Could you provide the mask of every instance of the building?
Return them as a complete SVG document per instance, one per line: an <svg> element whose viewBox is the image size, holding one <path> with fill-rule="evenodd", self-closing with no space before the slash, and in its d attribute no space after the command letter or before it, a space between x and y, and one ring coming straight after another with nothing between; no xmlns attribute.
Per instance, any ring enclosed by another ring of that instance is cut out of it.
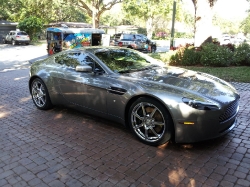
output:
<svg viewBox="0 0 250 187"><path fill-rule="evenodd" d="M15 30L16 30L18 23L15 23L3 20L0 20L0 41L2 41L2 38L6 38L4 37L10 32L8 31Z"/></svg>

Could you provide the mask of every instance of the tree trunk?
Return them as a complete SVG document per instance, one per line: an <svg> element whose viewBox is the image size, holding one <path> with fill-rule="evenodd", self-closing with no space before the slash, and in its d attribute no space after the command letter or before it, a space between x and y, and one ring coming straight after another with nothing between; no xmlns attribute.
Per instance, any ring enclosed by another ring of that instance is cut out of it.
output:
<svg viewBox="0 0 250 187"><path fill-rule="evenodd" d="M147 34L147 36L150 40L152 38L153 32L153 18L151 17L149 17L146 22Z"/></svg>
<svg viewBox="0 0 250 187"><path fill-rule="evenodd" d="M193 0L195 8L195 26L194 30L195 34L195 38L194 45L197 47L201 46L204 43L208 42L212 42L212 13L213 3L211 4L209 0Z"/></svg>

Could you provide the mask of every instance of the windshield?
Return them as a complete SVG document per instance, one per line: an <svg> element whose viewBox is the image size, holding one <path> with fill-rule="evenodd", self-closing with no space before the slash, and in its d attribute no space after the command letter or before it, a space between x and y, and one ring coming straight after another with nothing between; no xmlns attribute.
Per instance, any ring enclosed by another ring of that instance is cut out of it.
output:
<svg viewBox="0 0 250 187"><path fill-rule="evenodd" d="M127 73L135 71L139 71L151 68L157 66L161 66L165 65L161 62L147 55L133 50L127 49L111 49L107 50L104 50L96 52L95 55L105 63L113 72L120 73Z"/></svg>
<svg viewBox="0 0 250 187"><path fill-rule="evenodd" d="M27 35L27 33L25 32L21 32L23 31L19 32L18 31L17 35Z"/></svg>

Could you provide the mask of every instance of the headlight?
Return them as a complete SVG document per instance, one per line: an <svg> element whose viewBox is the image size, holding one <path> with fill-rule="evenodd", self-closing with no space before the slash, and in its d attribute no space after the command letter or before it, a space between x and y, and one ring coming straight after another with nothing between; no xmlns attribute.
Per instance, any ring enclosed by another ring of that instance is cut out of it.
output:
<svg viewBox="0 0 250 187"><path fill-rule="evenodd" d="M182 101L186 104L193 108L200 110L218 110L220 109L218 105L206 102L199 101L194 99L187 98L183 97L185 98L182 98Z"/></svg>

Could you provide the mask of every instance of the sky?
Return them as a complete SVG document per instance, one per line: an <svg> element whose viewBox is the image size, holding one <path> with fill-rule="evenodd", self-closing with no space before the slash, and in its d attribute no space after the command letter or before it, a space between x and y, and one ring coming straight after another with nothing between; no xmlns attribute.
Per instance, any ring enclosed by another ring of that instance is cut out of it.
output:
<svg viewBox="0 0 250 187"><path fill-rule="evenodd" d="M214 7L214 13L218 14L220 17L231 20L243 20L247 15L246 11L249 9L250 9L249 4L246 0L217 0L217 1ZM193 5L191 0L183 0L183 1L191 12L193 12Z"/></svg>
<svg viewBox="0 0 250 187"><path fill-rule="evenodd" d="M224 18L233 19L244 19L247 15L246 11L249 9L249 3L245 0L218 0L214 8L214 11L219 15Z"/></svg>

